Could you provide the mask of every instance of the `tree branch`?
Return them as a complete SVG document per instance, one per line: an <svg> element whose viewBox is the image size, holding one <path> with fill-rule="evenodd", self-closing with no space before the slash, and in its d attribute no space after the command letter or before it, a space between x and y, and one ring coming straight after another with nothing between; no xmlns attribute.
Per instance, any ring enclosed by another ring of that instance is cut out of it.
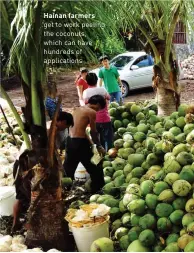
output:
<svg viewBox="0 0 194 253"><path fill-rule="evenodd" d="M175 28L179 17L180 11L180 3L179 5L175 12L174 13L172 20L169 27L169 31L166 39L166 44L164 56L165 63L165 67L170 71L170 63L169 65L170 58L169 60L171 49L172 43L172 39L174 34Z"/></svg>
<svg viewBox="0 0 194 253"><path fill-rule="evenodd" d="M164 36L160 20L159 16L158 12L159 14L158 6L156 4L155 0L150 1L152 2L154 10L155 10L154 15L155 13L154 17L156 20L157 25L156 26L157 31L158 35L158 36L160 39L164 39Z"/></svg>
<svg viewBox="0 0 194 253"><path fill-rule="evenodd" d="M8 103L11 110L14 115L15 118L19 126L22 133L22 135L24 139L27 149L31 149L31 147L30 140L28 136L24 130L24 125L17 111L8 95L5 91L3 87L2 86L1 84L1 91L2 97L4 97Z"/></svg>
<svg viewBox="0 0 194 253"><path fill-rule="evenodd" d="M55 113L52 121L51 126L49 130L48 147L48 163L50 168L53 168L54 162L55 153L54 155L55 150L55 142L56 132L57 128L56 130L56 125L58 114L59 112L62 99L62 98L63 97L59 96L57 104Z"/></svg>
<svg viewBox="0 0 194 253"><path fill-rule="evenodd" d="M155 57L156 63L159 61L160 61L160 56L158 51L152 40L151 36L149 36L146 30L141 26L139 24L132 16L131 14L127 14L130 16L131 21L133 21L137 27L142 33L146 38L152 49Z"/></svg>

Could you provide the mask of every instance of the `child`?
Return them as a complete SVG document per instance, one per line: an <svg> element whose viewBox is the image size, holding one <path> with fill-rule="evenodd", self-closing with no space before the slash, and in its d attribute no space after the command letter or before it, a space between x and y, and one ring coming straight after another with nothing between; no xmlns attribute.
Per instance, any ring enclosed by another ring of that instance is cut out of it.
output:
<svg viewBox="0 0 194 253"><path fill-rule="evenodd" d="M81 68L80 70L80 74L78 78L77 78L75 82L77 87L78 94L80 106L84 106L85 104L83 100L83 95L84 89L85 91L88 87L87 80L86 82L86 77L88 73L88 70L85 68Z"/></svg>

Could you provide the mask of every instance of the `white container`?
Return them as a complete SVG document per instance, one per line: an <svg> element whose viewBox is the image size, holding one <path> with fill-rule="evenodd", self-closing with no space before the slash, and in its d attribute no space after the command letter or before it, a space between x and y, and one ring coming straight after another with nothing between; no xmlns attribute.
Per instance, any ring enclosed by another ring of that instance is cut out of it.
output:
<svg viewBox="0 0 194 253"><path fill-rule="evenodd" d="M75 180L82 181L82 182L86 182L90 177L88 173L82 164L83 163L79 163L74 175Z"/></svg>
<svg viewBox="0 0 194 253"><path fill-rule="evenodd" d="M100 224L88 227L77 228L72 226L71 229L79 252L90 252L90 248L93 242L98 239L102 237L106 237L109 238L109 227L108 220Z"/></svg>
<svg viewBox="0 0 194 253"><path fill-rule="evenodd" d="M0 216L9 216L13 215L13 209L14 203L16 199L15 187L13 186L2 186L4 187L0 187Z"/></svg>

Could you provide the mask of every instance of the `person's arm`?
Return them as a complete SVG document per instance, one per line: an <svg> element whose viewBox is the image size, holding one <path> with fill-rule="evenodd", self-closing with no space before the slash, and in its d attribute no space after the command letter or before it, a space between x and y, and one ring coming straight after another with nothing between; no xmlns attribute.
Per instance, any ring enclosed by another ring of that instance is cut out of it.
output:
<svg viewBox="0 0 194 253"><path fill-rule="evenodd" d="M104 87L103 87L105 95L104 95L106 100L110 100L110 95L109 94Z"/></svg>
<svg viewBox="0 0 194 253"><path fill-rule="evenodd" d="M76 85L77 83L81 77L81 74L80 73L76 75L76 78L74 82Z"/></svg>
<svg viewBox="0 0 194 253"><path fill-rule="evenodd" d="M117 79L120 86L122 87L123 85L121 80L119 76Z"/></svg>
<svg viewBox="0 0 194 253"><path fill-rule="evenodd" d="M96 113L91 113L90 118L90 127L91 131L90 132L92 139L93 143L96 144L98 151L100 154L105 155L106 153L106 152L102 146L100 142L99 135L96 129Z"/></svg>
<svg viewBox="0 0 194 253"><path fill-rule="evenodd" d="M92 147L94 144L94 143L88 134L86 130L86 136L89 141Z"/></svg>
<svg viewBox="0 0 194 253"><path fill-rule="evenodd" d="M118 70L115 68L115 74L119 85L121 89L121 92L123 92L123 85L121 80L120 77Z"/></svg>
<svg viewBox="0 0 194 253"><path fill-rule="evenodd" d="M84 90L83 95L83 100L86 105L88 102L87 94L87 90L88 89Z"/></svg>
<svg viewBox="0 0 194 253"><path fill-rule="evenodd" d="M103 76L102 70L100 69L98 77L99 77L99 86L101 87L102 86Z"/></svg>
<svg viewBox="0 0 194 253"><path fill-rule="evenodd" d="M102 84L102 78L100 78L99 81L99 85L101 88Z"/></svg>
<svg viewBox="0 0 194 253"><path fill-rule="evenodd" d="M91 113L90 118L89 116L90 124L90 129L92 140L94 143L95 144L98 146L101 146L101 143L100 142L98 133L96 129L96 113Z"/></svg>
<svg viewBox="0 0 194 253"><path fill-rule="evenodd" d="M121 88L121 92L123 89L123 85L121 80L120 77L119 73L116 67L115 68L115 75L117 79L119 85Z"/></svg>
<svg viewBox="0 0 194 253"><path fill-rule="evenodd" d="M121 87L121 92L123 92L123 85L121 80L119 76L117 79L120 87Z"/></svg>
<svg viewBox="0 0 194 253"><path fill-rule="evenodd" d="M79 99L83 99L83 85L78 85L77 87Z"/></svg>

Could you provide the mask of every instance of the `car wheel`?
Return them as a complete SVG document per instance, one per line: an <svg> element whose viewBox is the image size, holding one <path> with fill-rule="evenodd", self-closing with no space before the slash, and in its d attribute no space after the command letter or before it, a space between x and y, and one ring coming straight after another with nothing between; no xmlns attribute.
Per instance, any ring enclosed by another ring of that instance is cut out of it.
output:
<svg viewBox="0 0 194 253"><path fill-rule="evenodd" d="M122 95L123 98L127 96L129 93L129 85L124 81L122 81L123 88Z"/></svg>

